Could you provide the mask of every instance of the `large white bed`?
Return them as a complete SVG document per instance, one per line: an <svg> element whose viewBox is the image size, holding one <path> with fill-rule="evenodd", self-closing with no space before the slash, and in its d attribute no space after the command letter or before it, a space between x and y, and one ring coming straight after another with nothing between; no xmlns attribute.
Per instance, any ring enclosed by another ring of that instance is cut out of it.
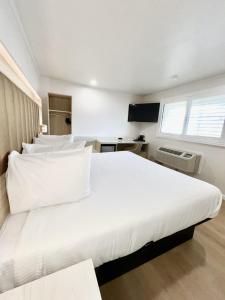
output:
<svg viewBox="0 0 225 300"><path fill-rule="evenodd" d="M92 258L95 266L99 266L106 262L125 256L139 249L149 241L156 241L208 218L212 218L216 216L221 205L222 196L217 188L204 182L166 168L128 152L117 152L113 153L97 153L92 155L91 182L91 195L79 202L37 209L29 212L8 216L0 232L0 290L5 291L88 258Z"/></svg>

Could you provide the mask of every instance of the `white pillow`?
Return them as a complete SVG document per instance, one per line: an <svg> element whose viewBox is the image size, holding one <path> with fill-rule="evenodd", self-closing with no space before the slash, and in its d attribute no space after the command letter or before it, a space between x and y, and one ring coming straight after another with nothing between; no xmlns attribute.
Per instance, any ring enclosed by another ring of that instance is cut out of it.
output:
<svg viewBox="0 0 225 300"><path fill-rule="evenodd" d="M34 137L33 140L34 143L37 144L45 144L52 145L61 144L66 142L71 143L73 142L73 136L71 135L39 135L39 137L38 138Z"/></svg>
<svg viewBox="0 0 225 300"><path fill-rule="evenodd" d="M65 143L53 145L33 144L28 144L24 143L22 144L23 150L23 154L35 153L52 152L63 151L68 150L83 149L85 146L86 141L81 141L79 142L69 143Z"/></svg>
<svg viewBox="0 0 225 300"><path fill-rule="evenodd" d="M87 147L82 150L65 151L48 153L22 154L22 155L15 151L10 154L7 173L7 181L6 183L11 213L17 213L34 209L41 207L77 201L89 195L90 191L89 180L90 182L90 173L91 155L92 147Z"/></svg>
<svg viewBox="0 0 225 300"><path fill-rule="evenodd" d="M72 134L64 135L51 135L45 134L47 135L41 134L40 135L39 133L38 138L43 139L59 140L67 140L72 138L72 139L74 138Z"/></svg>

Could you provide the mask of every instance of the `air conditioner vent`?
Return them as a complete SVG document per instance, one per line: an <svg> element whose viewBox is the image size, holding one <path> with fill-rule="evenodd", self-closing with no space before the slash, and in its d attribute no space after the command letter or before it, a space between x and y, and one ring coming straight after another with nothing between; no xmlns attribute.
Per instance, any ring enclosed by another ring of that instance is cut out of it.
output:
<svg viewBox="0 0 225 300"><path fill-rule="evenodd" d="M167 148L161 147L159 148L160 150L161 151L173 154L178 156L182 155L183 152L182 152L175 150Z"/></svg>
<svg viewBox="0 0 225 300"><path fill-rule="evenodd" d="M193 174L197 172L199 167L200 157L198 154L189 152L166 147L160 147L157 149L156 156L156 160L164 165L185 173L191 173Z"/></svg>

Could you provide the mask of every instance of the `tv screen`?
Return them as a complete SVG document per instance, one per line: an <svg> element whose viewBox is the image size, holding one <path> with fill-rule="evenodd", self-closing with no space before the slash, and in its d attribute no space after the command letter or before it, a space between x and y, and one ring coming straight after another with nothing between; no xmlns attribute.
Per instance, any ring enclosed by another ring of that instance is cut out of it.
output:
<svg viewBox="0 0 225 300"><path fill-rule="evenodd" d="M131 122L133 121L138 122L158 122L158 118L159 112L160 103L144 103L142 104L130 104L129 106L128 121Z"/></svg>

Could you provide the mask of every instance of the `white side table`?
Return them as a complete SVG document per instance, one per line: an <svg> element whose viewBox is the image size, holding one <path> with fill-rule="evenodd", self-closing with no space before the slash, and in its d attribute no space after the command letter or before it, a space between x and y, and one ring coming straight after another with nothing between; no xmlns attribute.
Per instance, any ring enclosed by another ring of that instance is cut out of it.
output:
<svg viewBox="0 0 225 300"><path fill-rule="evenodd" d="M101 297L93 265L92 260L87 260L39 279L14 289L6 292L0 295L0 300L101 300Z"/></svg>

